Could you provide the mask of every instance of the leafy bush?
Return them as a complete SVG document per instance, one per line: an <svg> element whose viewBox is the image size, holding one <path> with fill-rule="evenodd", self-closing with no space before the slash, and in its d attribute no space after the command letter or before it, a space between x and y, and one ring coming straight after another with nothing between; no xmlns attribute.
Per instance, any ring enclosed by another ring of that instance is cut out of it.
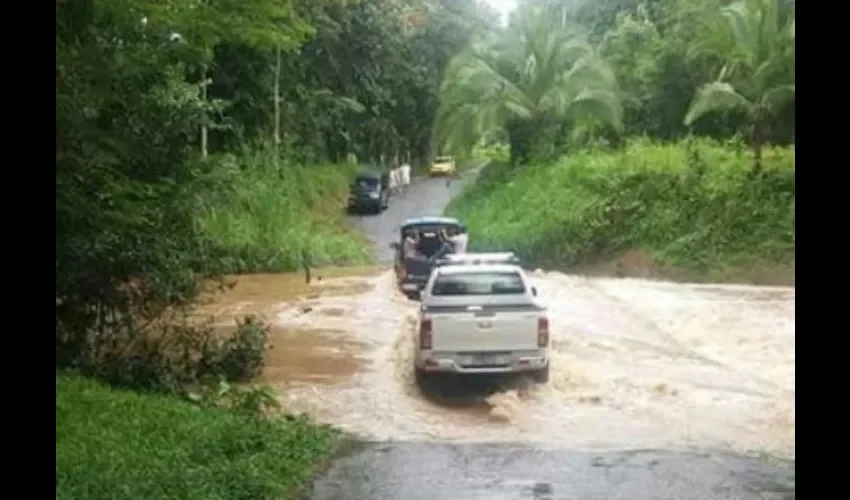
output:
<svg viewBox="0 0 850 500"><path fill-rule="evenodd" d="M243 321L238 321L236 331L229 337L223 339L215 336L206 336L202 345L200 363L199 378L206 376L219 376L228 381L247 380L261 373L265 351L267 347L268 327L260 320L252 316L247 316Z"/></svg>
<svg viewBox="0 0 850 500"><path fill-rule="evenodd" d="M119 387L171 393L183 393L188 386L213 380L240 381L249 379L261 371L267 343L268 326L258 319L249 316L238 322L235 331L227 337L206 326L192 324L188 318L178 316L172 319L161 318L156 325L132 331L112 330L92 338L90 343L80 351L72 366L83 374L103 380Z"/></svg>
<svg viewBox="0 0 850 500"><path fill-rule="evenodd" d="M367 241L347 225L344 211L349 183L358 166L349 164L300 166L290 165L275 166L274 157L261 153L245 153L241 156L223 155L217 159L209 181L214 185L200 201L198 224L212 243L211 252L218 254L212 260L221 264L220 272L233 273L291 271L300 267L305 257L314 266L367 263L371 255Z"/></svg>
<svg viewBox="0 0 850 500"><path fill-rule="evenodd" d="M248 388L240 388L227 382L223 377L213 383L206 383L199 394L190 394L189 399L207 408L215 408L231 410L241 413L261 417L281 409L281 405L272 389L266 386L252 386Z"/></svg>
<svg viewBox="0 0 850 500"><path fill-rule="evenodd" d="M479 143L473 148L472 157L474 158L487 160L492 164L496 164L501 163L505 164L509 162L510 158L510 150L508 145L503 142L496 142L491 144Z"/></svg>
<svg viewBox="0 0 850 500"><path fill-rule="evenodd" d="M462 218L470 229L473 250L511 248L527 259L573 265L633 249L647 251L658 264L701 272L768 262L786 263L794 261L795 222L794 148L775 148L765 151L765 172L754 178L752 172L752 158L741 145L701 141L689 144L660 144L639 140L618 151L579 151L551 165L535 165L517 170L501 164L486 168L479 183L471 186L449 206L448 212Z"/></svg>
<svg viewBox="0 0 850 500"><path fill-rule="evenodd" d="M221 499L294 498L305 489L316 463L326 458L340 438L339 433L328 427L315 424L305 417L263 419L243 413L206 408L168 396L142 394L113 389L87 379L57 374L56 382L56 500L143 499Z"/></svg>

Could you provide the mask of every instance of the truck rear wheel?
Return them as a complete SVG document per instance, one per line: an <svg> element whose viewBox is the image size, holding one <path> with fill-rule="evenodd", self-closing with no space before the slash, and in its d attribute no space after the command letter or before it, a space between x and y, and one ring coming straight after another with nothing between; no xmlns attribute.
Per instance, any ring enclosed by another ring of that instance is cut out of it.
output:
<svg viewBox="0 0 850 500"><path fill-rule="evenodd" d="M548 383L550 376L550 365L548 364L544 369L534 372L532 376L535 383L542 384Z"/></svg>

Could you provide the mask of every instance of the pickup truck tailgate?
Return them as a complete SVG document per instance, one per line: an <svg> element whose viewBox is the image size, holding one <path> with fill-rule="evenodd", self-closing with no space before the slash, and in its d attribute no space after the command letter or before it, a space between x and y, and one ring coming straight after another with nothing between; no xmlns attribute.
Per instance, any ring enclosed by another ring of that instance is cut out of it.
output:
<svg viewBox="0 0 850 500"><path fill-rule="evenodd" d="M542 312L541 308L532 304L502 304L481 306L430 306L426 312L432 323L432 349L436 351L450 351L454 352L471 351L477 352L530 350L537 349L537 332L538 318Z"/></svg>

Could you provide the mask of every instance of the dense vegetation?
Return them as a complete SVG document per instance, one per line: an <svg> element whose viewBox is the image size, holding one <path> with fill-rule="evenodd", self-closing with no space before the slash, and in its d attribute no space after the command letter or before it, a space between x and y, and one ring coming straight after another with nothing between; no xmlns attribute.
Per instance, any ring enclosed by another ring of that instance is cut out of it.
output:
<svg viewBox="0 0 850 500"><path fill-rule="evenodd" d="M199 292L221 274L361 262L369 257L364 239L347 228L342 217L343 193L358 162L381 168L405 159L416 165L433 157L433 133L440 83L447 62L493 18L475 3L463 0L56 0L56 365L128 388L189 396L187 389L252 378L262 367L267 328L259 319L245 318L230 339L187 319ZM161 399L141 399L76 382L57 384L57 439L64 436L57 462L57 498L258 498L282 492L329 443L321 432L300 421L260 439L266 424L244 423L244 419L202 412ZM231 454L245 446L268 446L261 464ZM141 421L152 428L143 445L131 424ZM181 470L191 461L196 479L184 484ZM293 463L271 464L272 457Z"/></svg>
<svg viewBox="0 0 850 500"><path fill-rule="evenodd" d="M764 283L783 283L794 271L788 267L794 258L795 232L794 165L793 149L769 148L764 152L765 168L761 181L752 183L748 168L751 162L744 149L709 141L691 143L691 152L677 144L660 144L637 139L618 151L583 149L550 165L517 173L501 166L486 169L480 182L454 203L451 211L464 214L466 223L473 228L475 249L512 248L528 260L550 267L584 265L634 248L648 253L651 269L614 269L625 273L648 272L680 276L684 278L739 279Z"/></svg>
<svg viewBox="0 0 850 500"><path fill-rule="evenodd" d="M357 161L381 167L405 158L418 163L430 159L440 80L448 60L488 23L489 14L466 0L250 1L149 1L64 0L56 3L57 98L56 247L57 365L99 375L170 371L164 367L139 369L136 364L174 365L149 352L157 342L139 342L154 321L192 303L207 279L224 273L269 270L293 270L305 263L317 265L359 262L369 258L364 239L346 227L340 214L343 192ZM124 342L146 352L133 359L134 368L107 368ZM120 383L138 386L144 377L123 375ZM197 370L185 369L182 374L190 379ZM151 386L176 385L159 381Z"/></svg>
<svg viewBox="0 0 850 500"><path fill-rule="evenodd" d="M203 234L209 235L211 247L219 252L209 258L229 272L290 271L300 266L305 256L311 265L352 264L368 261L370 253L364 239L355 233L343 215L349 181L359 166L353 164L303 165L292 164L278 171L274 166L272 155L255 152L238 155L222 155L218 162L218 174L223 182L218 189L208 191L198 209L198 219Z"/></svg>
<svg viewBox="0 0 850 500"><path fill-rule="evenodd" d="M452 150L486 152L493 160L481 179L448 209L468 221L474 248L512 247L533 260L569 265L609 259L630 250L649 255L652 267L685 269L687 276L784 282L788 279L753 277L752 268L794 268L794 156L792 144L794 137L794 3L784 0L669 0L577 2L565 0L531 0L520 7L507 27L475 43L451 62L443 83L439 133L444 145Z"/></svg>

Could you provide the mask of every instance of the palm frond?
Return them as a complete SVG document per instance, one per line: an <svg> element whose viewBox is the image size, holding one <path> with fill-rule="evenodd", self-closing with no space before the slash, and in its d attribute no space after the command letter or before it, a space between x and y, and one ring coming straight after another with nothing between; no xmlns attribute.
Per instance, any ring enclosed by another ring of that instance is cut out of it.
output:
<svg viewBox="0 0 850 500"><path fill-rule="evenodd" d="M478 137L504 127L510 122L558 119L567 116L575 105L578 114L596 114L599 119L619 129L622 125L622 115L615 77L609 66L598 56L586 39L576 36L575 32L548 18L542 10L523 10L497 38L477 42L453 59L446 72L441 87L441 101L437 123L439 141L447 151L468 148Z"/></svg>
<svg viewBox="0 0 850 500"><path fill-rule="evenodd" d="M756 106L746 98L737 92L729 83L723 82L711 82L701 87L698 91L688 110L684 120L684 125L689 126L697 120L708 113L726 110L743 110L748 113L752 114Z"/></svg>
<svg viewBox="0 0 850 500"><path fill-rule="evenodd" d="M760 102L761 107L771 113L777 113L782 107L785 104L795 98L795 84L787 84L783 85L779 85L768 90L764 94Z"/></svg>
<svg viewBox="0 0 850 500"><path fill-rule="evenodd" d="M623 129L623 111L621 102L618 95L609 90L601 89L585 89L576 96L571 104L571 113L577 118L583 118L587 117L592 118L612 126L616 131L621 132Z"/></svg>

